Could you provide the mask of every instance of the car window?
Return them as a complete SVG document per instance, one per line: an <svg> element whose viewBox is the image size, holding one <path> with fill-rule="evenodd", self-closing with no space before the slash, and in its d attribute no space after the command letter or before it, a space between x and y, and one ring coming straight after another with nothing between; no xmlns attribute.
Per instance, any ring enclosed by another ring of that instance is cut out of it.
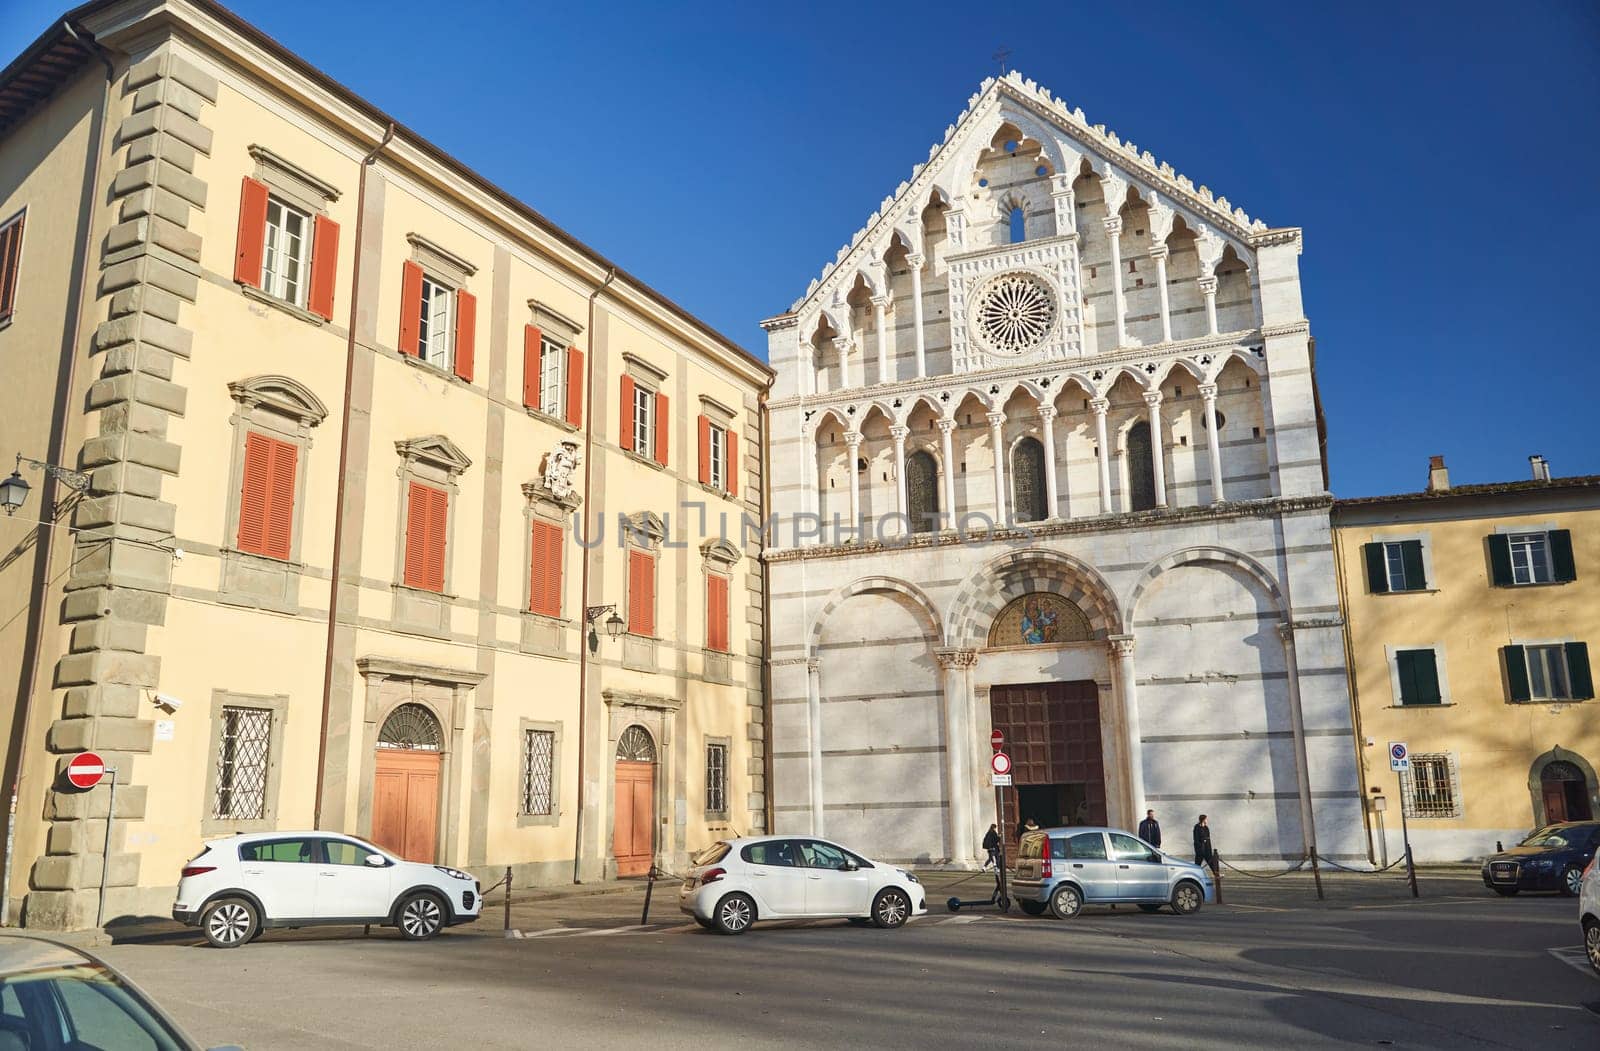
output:
<svg viewBox="0 0 1600 1051"><path fill-rule="evenodd" d="M1572 837L1573 829L1564 829L1553 826L1549 826L1535 832L1522 842L1521 846L1556 848L1562 848L1572 845L1574 841Z"/></svg>
<svg viewBox="0 0 1600 1051"><path fill-rule="evenodd" d="M1107 858L1106 848L1102 834L1097 832L1075 835L1065 842L1069 852L1062 856L1077 859L1103 859Z"/></svg>
<svg viewBox="0 0 1600 1051"><path fill-rule="evenodd" d="M4 1030L39 1036L42 1042L21 1045L41 1047L55 1046L64 1029L67 1039L64 1046L80 1051L181 1051L181 1045L147 1007L102 967L84 965L35 972L9 985L28 986L22 991L31 1005L21 1026L15 1024L23 1013L18 990L10 990L11 996L0 995L6 1009L0 1015ZM47 1017L59 1013L59 1019Z"/></svg>
<svg viewBox="0 0 1600 1051"><path fill-rule="evenodd" d="M1035 834L1028 834L1023 837L1019 847L1019 859L1036 859L1043 857L1043 846L1046 841L1046 836Z"/></svg>
<svg viewBox="0 0 1600 1051"><path fill-rule="evenodd" d="M799 842L800 850L806 867L839 870L848 860L844 852L830 844L810 840Z"/></svg>
<svg viewBox="0 0 1600 1051"><path fill-rule="evenodd" d="M796 852L792 841L784 840L774 840L747 845L740 854L744 861L758 865L793 867L797 866Z"/></svg>
<svg viewBox="0 0 1600 1051"><path fill-rule="evenodd" d="M273 862L314 863L313 841L304 839L286 839L284 840L262 841L245 844L240 847L240 860L248 862Z"/></svg>
<svg viewBox="0 0 1600 1051"><path fill-rule="evenodd" d="M703 849L691 858L691 865L696 866L702 866L714 864L722 860L731 849L729 843L719 841Z"/></svg>
<svg viewBox="0 0 1600 1051"><path fill-rule="evenodd" d="M323 840L322 844L326 857L326 863L336 865L365 866L367 856L375 851L360 844L343 840Z"/></svg>
<svg viewBox="0 0 1600 1051"><path fill-rule="evenodd" d="M1118 833L1110 833L1110 837L1113 857L1117 860L1149 861L1156 852L1147 844L1131 836Z"/></svg>

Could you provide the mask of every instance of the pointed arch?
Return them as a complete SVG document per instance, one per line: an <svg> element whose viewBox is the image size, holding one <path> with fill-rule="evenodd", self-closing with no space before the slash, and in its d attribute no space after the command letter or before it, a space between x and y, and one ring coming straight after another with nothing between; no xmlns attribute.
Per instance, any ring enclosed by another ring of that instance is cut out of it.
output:
<svg viewBox="0 0 1600 1051"><path fill-rule="evenodd" d="M944 635L941 618L936 606L926 594L914 584L892 577L875 575L860 578L838 589L831 594L812 622L807 638L807 655L816 655L827 620L840 605L852 597L866 593L891 593L903 597L925 618L929 642L935 646Z"/></svg>
<svg viewBox="0 0 1600 1051"><path fill-rule="evenodd" d="M1282 596L1274 577L1259 561L1244 553L1220 547L1199 545L1177 551L1151 563L1142 571L1128 594L1124 607L1132 617L1146 589L1163 573L1182 565L1198 563L1221 563L1239 570L1254 580L1263 590L1279 610L1283 609Z"/></svg>
<svg viewBox="0 0 1600 1051"><path fill-rule="evenodd" d="M1084 612L1097 639L1122 632L1125 619L1110 587L1095 569L1070 555L1051 550L1029 549L1001 555L976 568L963 582L950 606L947 645L960 648L984 648L995 617L1011 600L1031 592L1050 591L1065 597Z"/></svg>

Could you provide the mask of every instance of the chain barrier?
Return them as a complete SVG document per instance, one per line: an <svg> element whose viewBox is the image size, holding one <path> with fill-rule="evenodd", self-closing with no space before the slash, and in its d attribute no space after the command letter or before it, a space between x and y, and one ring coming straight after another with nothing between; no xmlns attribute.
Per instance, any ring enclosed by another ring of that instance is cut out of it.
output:
<svg viewBox="0 0 1600 1051"><path fill-rule="evenodd" d="M1275 879L1303 869L1309 862L1309 857L1302 857L1294 866L1276 873L1266 874L1251 872L1237 867L1219 857L1221 866L1246 877L1264 880Z"/></svg>
<svg viewBox="0 0 1600 1051"><path fill-rule="evenodd" d="M1369 870L1354 869L1339 863L1319 854L1318 858L1320 862L1342 871L1360 875L1378 875L1404 865L1405 858L1403 854L1399 857L1385 866L1373 868Z"/></svg>

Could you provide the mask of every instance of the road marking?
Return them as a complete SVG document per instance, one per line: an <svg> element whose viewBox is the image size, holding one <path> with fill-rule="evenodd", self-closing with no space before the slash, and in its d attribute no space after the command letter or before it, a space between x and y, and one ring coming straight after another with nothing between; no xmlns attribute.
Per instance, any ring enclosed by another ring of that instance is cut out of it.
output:
<svg viewBox="0 0 1600 1051"><path fill-rule="evenodd" d="M982 921L988 917L980 915L972 915L968 916L954 916L943 920L943 924L968 924Z"/></svg>
<svg viewBox="0 0 1600 1051"><path fill-rule="evenodd" d="M1584 948L1580 947L1552 948L1546 950L1556 959L1573 967L1586 975L1593 973Z"/></svg>
<svg viewBox="0 0 1600 1051"><path fill-rule="evenodd" d="M1482 899L1467 897L1454 897L1444 899L1425 901L1414 900L1405 902L1370 905L1356 905L1350 907L1354 910L1370 910L1404 908L1460 904L1474 902Z"/></svg>

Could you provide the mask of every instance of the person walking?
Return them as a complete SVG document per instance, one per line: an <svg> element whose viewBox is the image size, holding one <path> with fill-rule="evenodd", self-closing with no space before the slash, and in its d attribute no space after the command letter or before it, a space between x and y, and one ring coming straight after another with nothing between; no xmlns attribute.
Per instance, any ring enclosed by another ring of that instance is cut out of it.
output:
<svg viewBox="0 0 1600 1051"><path fill-rule="evenodd" d="M1193 828L1193 843L1195 855L1195 864L1200 865L1211 865L1213 852L1210 829L1207 823L1207 815L1201 814Z"/></svg>
<svg viewBox="0 0 1600 1051"><path fill-rule="evenodd" d="M1146 818L1138 825L1138 836L1151 845L1159 848L1161 844L1161 831L1159 823L1155 817L1153 809L1147 811Z"/></svg>
<svg viewBox="0 0 1600 1051"><path fill-rule="evenodd" d="M983 840L982 844L987 856L982 868L987 869L998 866L1000 839L997 824L992 823Z"/></svg>

